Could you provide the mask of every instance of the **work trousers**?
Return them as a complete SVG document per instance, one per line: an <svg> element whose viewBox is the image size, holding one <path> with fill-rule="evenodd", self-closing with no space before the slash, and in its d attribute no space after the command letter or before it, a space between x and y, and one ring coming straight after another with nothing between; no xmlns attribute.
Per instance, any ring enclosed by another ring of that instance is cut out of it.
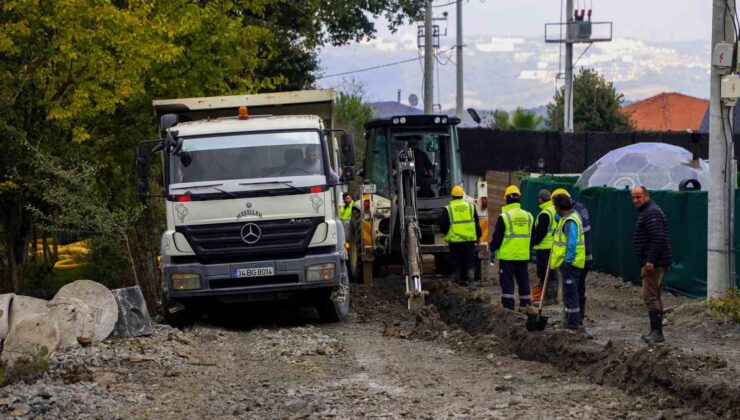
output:
<svg viewBox="0 0 740 420"><path fill-rule="evenodd" d="M461 282L467 282L471 283L475 281L475 248L476 242L469 242L449 243L454 276L455 279Z"/></svg>
<svg viewBox="0 0 740 420"><path fill-rule="evenodd" d="M643 267L641 271L642 283L642 288L641 290L643 299L649 310L655 310L661 313L663 312L663 303L661 297L662 292L663 280L666 271L666 267L655 267L651 272L647 272Z"/></svg>
<svg viewBox="0 0 740 420"><path fill-rule="evenodd" d="M568 263L564 263L560 268L560 272L562 276L562 284L565 321L564 325L566 329L577 329L581 322L579 296L579 285L585 277L582 272L585 270L574 267Z"/></svg>
<svg viewBox="0 0 740 420"><path fill-rule="evenodd" d="M553 304L557 303L559 278L558 271L557 269L551 269L549 275L547 289L543 291L544 295L544 302L547 304ZM540 286L543 285L550 256L551 250L547 249L547 250L535 250L536 262L536 270Z"/></svg>
<svg viewBox="0 0 740 420"><path fill-rule="evenodd" d="M587 260L586 263L585 268L581 270L581 277L579 278L578 289L579 302L580 316L580 325L585 317L586 301L586 278L593 264L592 260Z"/></svg>
<svg viewBox="0 0 740 420"><path fill-rule="evenodd" d="M528 275L528 261L507 261L501 260L499 273L502 290L501 302L503 307L513 310L515 305L515 280L518 287L520 306L529 306L531 303L531 294Z"/></svg>

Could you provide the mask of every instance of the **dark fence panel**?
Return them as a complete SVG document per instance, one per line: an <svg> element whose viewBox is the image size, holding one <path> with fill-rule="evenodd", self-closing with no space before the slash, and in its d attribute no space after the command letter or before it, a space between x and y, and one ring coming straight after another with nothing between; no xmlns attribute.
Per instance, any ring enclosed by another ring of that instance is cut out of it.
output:
<svg viewBox="0 0 740 420"><path fill-rule="evenodd" d="M621 133L599 132L575 133L569 134L545 131L505 131L483 128L459 128L459 135L464 173L483 176L486 170L509 171L523 171L538 172L538 160L543 159L545 163L545 171L549 173L580 173L610 151L635 143L646 142L657 142L679 146L696 153L702 158L708 158L708 135L700 133L676 132L627 132ZM736 135L734 141L736 151L740 142L740 135Z"/></svg>

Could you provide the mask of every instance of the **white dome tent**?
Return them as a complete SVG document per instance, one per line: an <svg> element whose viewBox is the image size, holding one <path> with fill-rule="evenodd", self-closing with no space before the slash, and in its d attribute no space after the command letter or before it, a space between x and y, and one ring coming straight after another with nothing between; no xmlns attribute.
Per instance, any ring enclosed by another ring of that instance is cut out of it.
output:
<svg viewBox="0 0 740 420"><path fill-rule="evenodd" d="M650 190L679 190L679 184L683 181L689 179L698 180L704 190L710 181L708 175L709 167L707 162L700 159L697 166L692 165L692 153L680 147L662 143L638 143L611 151L585 170L576 183L581 188L604 186L622 189L643 185Z"/></svg>

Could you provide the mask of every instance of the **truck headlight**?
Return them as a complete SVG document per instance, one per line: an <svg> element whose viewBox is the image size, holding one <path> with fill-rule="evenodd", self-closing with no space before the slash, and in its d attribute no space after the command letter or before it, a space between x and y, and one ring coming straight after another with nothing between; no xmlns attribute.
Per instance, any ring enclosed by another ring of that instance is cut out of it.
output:
<svg viewBox="0 0 740 420"><path fill-rule="evenodd" d="M319 264L307 267L306 270L306 282L329 281L334 280L335 276L335 263L325 263L323 264Z"/></svg>
<svg viewBox="0 0 740 420"><path fill-rule="evenodd" d="M176 273L171 275L172 284L174 289L179 290L186 290L201 289L201 277L199 274L185 273Z"/></svg>

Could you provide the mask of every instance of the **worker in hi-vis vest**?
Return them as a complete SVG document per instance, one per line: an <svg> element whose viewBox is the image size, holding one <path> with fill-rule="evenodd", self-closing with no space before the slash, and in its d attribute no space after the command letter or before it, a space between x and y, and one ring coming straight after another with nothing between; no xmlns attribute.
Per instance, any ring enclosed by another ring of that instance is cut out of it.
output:
<svg viewBox="0 0 740 420"><path fill-rule="evenodd" d="M532 288L532 302L537 305L540 301L543 293L545 293L543 301L543 305L553 305L558 303L557 299L559 283L557 270L550 270L549 277L547 283L547 291L543 291L543 285L545 277L547 273L547 268L553 241L553 235L557 226L556 217L556 211L551 198L551 193L546 189L541 189L538 194L538 201L541 210L536 219L531 240L532 247L535 253L536 265L536 272L539 283Z"/></svg>
<svg viewBox="0 0 740 420"><path fill-rule="evenodd" d="M499 260L499 272L502 291L501 303L504 308L515 310L515 281L518 286L519 302L519 311L525 313L534 313L531 303L531 295L528 274L528 263L530 259L530 244L533 225L533 216L528 212L522 209L520 204L521 192L517 186L511 185L505 191L506 205L502 207L502 212L497 221L490 245L491 252L495 254L495 258Z"/></svg>
<svg viewBox="0 0 740 420"><path fill-rule="evenodd" d="M559 269L562 277L562 286L565 317L565 329L578 330L581 322L578 284L586 263L586 250L582 219L579 213L573 209L573 202L570 197L564 194L555 194L552 199L558 215L556 217L558 221L553 239L553 245L550 260L550 270Z"/></svg>
<svg viewBox="0 0 740 420"><path fill-rule="evenodd" d="M354 203L352 195L348 191L343 194L343 199L344 205L340 206L340 220L347 221L352 220L352 212L354 207Z"/></svg>
<svg viewBox="0 0 740 420"><path fill-rule="evenodd" d="M464 189L459 185L453 187L451 193L452 197L451 201L444 209L440 217L440 227L445 236L445 240L449 243L455 281L462 284L475 285L475 245L482 235L477 212L474 205L464 199Z"/></svg>

